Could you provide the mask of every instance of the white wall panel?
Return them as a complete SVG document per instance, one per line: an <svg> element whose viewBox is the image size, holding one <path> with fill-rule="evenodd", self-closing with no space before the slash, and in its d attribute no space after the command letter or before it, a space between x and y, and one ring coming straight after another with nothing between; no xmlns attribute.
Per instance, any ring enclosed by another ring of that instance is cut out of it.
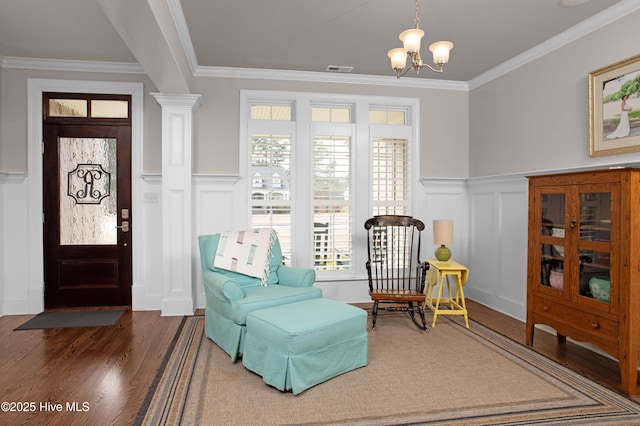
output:
<svg viewBox="0 0 640 426"><path fill-rule="evenodd" d="M497 290L505 304L511 304L510 311L523 320L526 313L527 248L528 206L527 191L523 192L502 192L499 196L500 221L498 226L499 232L499 258L500 272Z"/></svg>
<svg viewBox="0 0 640 426"><path fill-rule="evenodd" d="M496 229L497 225L495 218L497 208L496 203L496 195L492 192L480 192L470 194L470 254L471 258L468 266L470 270L469 282L466 288L466 295L473 298L474 293L480 301L486 301L495 294L498 274L498 261L497 252L499 239Z"/></svg>
<svg viewBox="0 0 640 426"><path fill-rule="evenodd" d="M206 235L231 230L245 229L248 225L244 214L238 214L246 210L245 192L238 187L240 181L238 176L196 176L193 180L193 188L194 192L193 199L194 204L193 211L194 215L193 222L192 273L194 285L196 307L201 308L205 307L205 301L198 241L199 235Z"/></svg>
<svg viewBox="0 0 640 426"><path fill-rule="evenodd" d="M6 200L4 187L4 183L7 177L6 173L0 173L0 316L4 315L4 307L6 282L5 249L6 240L5 231L5 216L6 218L5 210Z"/></svg>
<svg viewBox="0 0 640 426"><path fill-rule="evenodd" d="M28 202L28 194L25 176L16 174L0 179L2 201L0 201L0 216L3 220L0 233L2 245L0 252L4 254L2 263L0 263L0 285L2 306L0 306L1 315L21 314L29 311L31 307L30 294L38 293L43 297L43 289L42 285L30 288L27 271L29 271L28 240L25 236L28 234L28 223L26 214Z"/></svg>
<svg viewBox="0 0 640 426"><path fill-rule="evenodd" d="M511 316L524 320L526 315L527 223L528 208L527 181L523 176L469 180L470 224L469 242L470 246L469 281L465 288L466 296Z"/></svg>
<svg viewBox="0 0 640 426"><path fill-rule="evenodd" d="M422 179L422 190L423 206L414 216L425 222L422 253L422 258L433 258L438 245L433 243L433 220L450 219L454 221L454 242L449 247L455 260L463 264L468 263L468 204L465 180L461 179Z"/></svg>
<svg viewBox="0 0 640 426"><path fill-rule="evenodd" d="M162 200L161 196L162 184L160 175L148 175L143 177L141 188L143 201L140 206L142 211L134 212L134 222L132 222L132 230L143 235L137 240L141 241L142 247L136 247L135 253L140 253L139 257L133 259L133 263L139 265L140 276L134 275L133 289L133 310L160 310L163 291L162 266Z"/></svg>

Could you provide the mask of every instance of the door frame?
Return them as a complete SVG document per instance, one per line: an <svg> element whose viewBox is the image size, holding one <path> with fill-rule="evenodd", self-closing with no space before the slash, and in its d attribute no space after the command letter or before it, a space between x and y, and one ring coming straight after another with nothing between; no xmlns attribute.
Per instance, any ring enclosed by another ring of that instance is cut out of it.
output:
<svg viewBox="0 0 640 426"><path fill-rule="evenodd" d="M29 313L39 313L44 311L44 252L43 248L44 236L42 224L43 204L43 160L42 156L43 134L43 120L42 97L45 92L116 94L131 94L131 178L132 212L137 215L142 214L143 208L142 200L143 125L144 101L143 83L43 79L28 79L28 116L27 120L28 134L28 247L28 295ZM136 295L143 292L135 289L142 286L142 269L144 229L133 226L132 231L132 309L144 309L143 303Z"/></svg>

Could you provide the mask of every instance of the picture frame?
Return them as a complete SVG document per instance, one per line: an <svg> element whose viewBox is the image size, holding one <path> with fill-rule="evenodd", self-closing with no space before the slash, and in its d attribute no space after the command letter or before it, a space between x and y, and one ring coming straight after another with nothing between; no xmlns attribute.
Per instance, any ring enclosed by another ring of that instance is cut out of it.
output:
<svg viewBox="0 0 640 426"><path fill-rule="evenodd" d="M640 54L589 73L589 113L590 135L590 157L618 154L640 151Z"/></svg>

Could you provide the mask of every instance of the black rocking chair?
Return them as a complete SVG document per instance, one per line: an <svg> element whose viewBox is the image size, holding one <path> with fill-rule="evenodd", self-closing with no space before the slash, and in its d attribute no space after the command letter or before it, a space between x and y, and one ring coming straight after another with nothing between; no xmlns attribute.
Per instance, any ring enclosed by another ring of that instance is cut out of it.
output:
<svg viewBox="0 0 640 426"><path fill-rule="evenodd" d="M375 328L378 310L408 312L414 323L422 330L426 330L426 324L423 306L425 299L424 287L429 263L420 261L420 244L421 232L425 227L423 222L408 216L380 215L367 220L364 225L367 231L368 249L368 259L366 264L369 286L369 293L374 303L372 311L372 328ZM395 306L380 307L379 304L391 304ZM421 324L417 320L415 313L420 316Z"/></svg>

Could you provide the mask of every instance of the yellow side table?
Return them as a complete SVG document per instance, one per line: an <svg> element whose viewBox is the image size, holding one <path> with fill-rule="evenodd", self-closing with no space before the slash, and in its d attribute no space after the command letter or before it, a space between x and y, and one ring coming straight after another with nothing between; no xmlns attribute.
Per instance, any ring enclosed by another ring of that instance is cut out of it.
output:
<svg viewBox="0 0 640 426"><path fill-rule="evenodd" d="M438 315L464 315L466 328L469 328L468 317L463 289L468 277L468 268L452 260L443 262L435 259L425 259L431 265L427 273L425 292L426 296L423 308L429 307L433 312L433 317L432 328L435 327L436 321ZM448 297L442 298L443 288L446 281ZM451 283L448 277L452 277L454 288L454 293L451 292ZM434 304L434 288L439 285ZM449 306L445 309L441 309L441 305Z"/></svg>

